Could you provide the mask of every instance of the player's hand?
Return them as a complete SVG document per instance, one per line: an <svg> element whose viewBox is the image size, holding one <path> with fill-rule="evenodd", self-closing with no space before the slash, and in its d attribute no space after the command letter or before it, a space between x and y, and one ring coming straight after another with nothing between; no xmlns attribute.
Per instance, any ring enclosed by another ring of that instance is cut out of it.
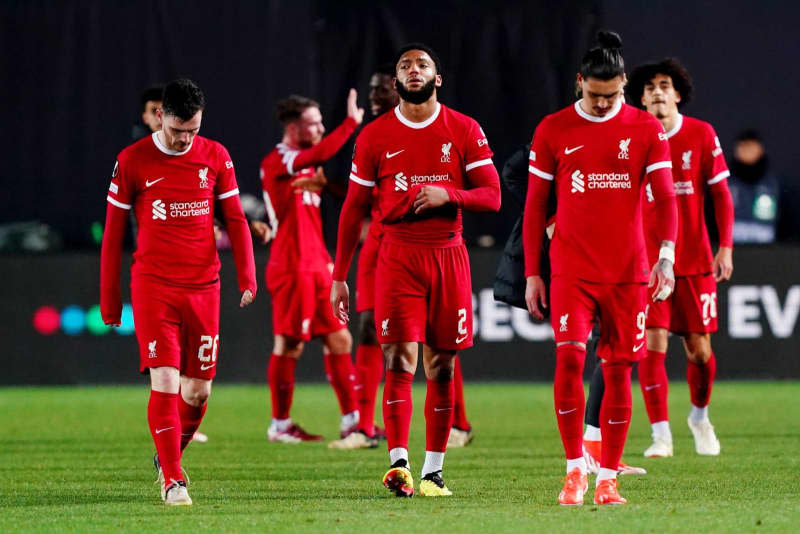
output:
<svg viewBox="0 0 800 534"><path fill-rule="evenodd" d="M272 232L270 226L262 221L254 220L250 222L250 228L252 232L260 242L262 244L267 244L272 238Z"/></svg>
<svg viewBox="0 0 800 534"><path fill-rule="evenodd" d="M713 261L713 265L712 269L714 274L715 280L718 282L725 280L730 280L733 271L732 252L732 247L720 247Z"/></svg>
<svg viewBox="0 0 800 534"><path fill-rule="evenodd" d="M530 276L526 278L526 287L525 298L528 310L533 317L540 320L544 320L544 315L542 310L547 308L545 284L541 276Z"/></svg>
<svg viewBox="0 0 800 534"><path fill-rule="evenodd" d="M250 304L254 301L254 297L252 292L248 289L243 292L240 303L240 308L244 308Z"/></svg>
<svg viewBox="0 0 800 534"><path fill-rule="evenodd" d="M307 190L314 192L319 192L326 186L328 182L322 167L317 167L314 175L310 177L308 176L300 177L293 180L290 184L292 187Z"/></svg>
<svg viewBox="0 0 800 534"><path fill-rule="evenodd" d="M349 289L345 281L332 281L330 300L334 316L343 322L349 322Z"/></svg>
<svg viewBox="0 0 800 534"><path fill-rule="evenodd" d="M359 125L363 122L364 112L365 112L364 108L359 108L357 104L357 92L355 89L351 88L348 95L347 102L347 116L353 119Z"/></svg>
<svg viewBox="0 0 800 534"><path fill-rule="evenodd" d="M675 285L675 280L672 262L662 257L652 268L648 288L656 287L651 296L655 302L662 301L669 297L673 290Z"/></svg>
<svg viewBox="0 0 800 534"><path fill-rule="evenodd" d="M418 192L413 204L413 209L415 214L418 214L426 210L436 208L444 205L451 201L449 195L445 188L437 186L422 186Z"/></svg>
<svg viewBox="0 0 800 534"><path fill-rule="evenodd" d="M215 224L213 226L213 230L215 241L219 241L221 239L222 235L221 229L219 225Z"/></svg>

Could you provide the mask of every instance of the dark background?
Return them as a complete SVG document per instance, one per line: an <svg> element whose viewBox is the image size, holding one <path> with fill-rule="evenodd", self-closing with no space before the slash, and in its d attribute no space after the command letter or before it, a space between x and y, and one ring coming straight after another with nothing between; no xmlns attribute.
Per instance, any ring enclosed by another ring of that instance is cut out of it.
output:
<svg viewBox="0 0 800 534"><path fill-rule="evenodd" d="M601 26L622 34L628 69L645 60L674 54L684 61L695 78L697 94L685 112L712 122L729 154L735 133L750 125L762 131L775 168L794 186L800 162L794 126L793 95L800 84L797 65L800 4L774 1L674 1L472 2L407 0L403 2L261 1L194 1L0 0L0 67L4 76L0 91L0 146L4 147L0 176L4 193L0 198L0 222L42 220L63 234L67 248L93 246L88 226L104 219L105 192L116 154L130 142L130 129L140 113L138 99L142 88L183 75L194 78L208 95L202 134L225 143L234 158L242 191L259 195L258 163L282 135L272 113L276 100L293 92L319 99L329 130L344 118L347 89L355 86L366 108L368 78L375 66L393 58L393 51L406 41L421 40L431 44L442 57L444 80L441 101L476 118L482 124L494 151L497 166L531 135L540 118L573 101L574 75L580 59ZM517 215L509 202L499 215L466 217L466 237L488 232L503 241ZM339 203L329 197L325 206L327 235L333 238ZM343 179L346 166L336 161L326 169L330 179Z"/></svg>

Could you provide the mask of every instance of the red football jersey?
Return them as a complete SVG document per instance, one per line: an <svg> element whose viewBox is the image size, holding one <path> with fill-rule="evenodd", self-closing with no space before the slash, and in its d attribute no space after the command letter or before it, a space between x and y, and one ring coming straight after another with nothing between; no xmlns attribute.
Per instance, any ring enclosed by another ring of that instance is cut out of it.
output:
<svg viewBox="0 0 800 534"><path fill-rule="evenodd" d="M705 221L704 206L707 187L726 181L729 173L718 138L712 126L706 122L678 114L678 122L666 135L669 140L674 184L678 209L678 234L675 253L676 257L674 268L675 275L684 276L711 272L713 257ZM654 262L658 255L660 245L653 229L659 224L653 214L653 197L648 183L644 216L645 230L649 258Z"/></svg>
<svg viewBox="0 0 800 534"><path fill-rule="evenodd" d="M557 199L556 226L550 249L552 276L562 275L591 282L614 283L647 282L649 277L649 265L645 244L640 203L647 173L671 167L668 144L661 123L650 114L620 102L604 117L596 117L583 112L579 102L543 119L536 130L531 149L529 167L531 179L554 180Z"/></svg>
<svg viewBox="0 0 800 534"><path fill-rule="evenodd" d="M322 196L315 192L290 185L294 179L302 177L311 177L316 173L313 166L295 170L293 164L300 151L282 143L276 146L262 161L260 173L269 223L273 231L274 239L272 243L268 269L311 271L325 269L332 261L323 239L320 205Z"/></svg>
<svg viewBox="0 0 800 534"><path fill-rule="evenodd" d="M372 217L381 223L385 239L422 246L433 247L456 245L462 242L462 227L461 208L451 204L418 216L413 214L412 206L419 188L425 185L436 185L450 190L465 189L467 172L476 167L492 164L492 153L482 129L476 121L437 102L436 112L428 119L420 123L411 122L401 115L399 106L371 122L357 138L350 179L362 185L372 187L377 185L377 198L373 199Z"/></svg>
<svg viewBox="0 0 800 534"><path fill-rule="evenodd" d="M173 285L193 287L211 284L218 279L220 266L213 229L215 199L225 199L239 193L232 161L228 152L221 144L200 136L195 137L190 147L185 152L175 152L162 145L155 133L123 149L118 156L107 198L108 202L122 209L133 209L138 227L137 247L133 255L132 277L144 276Z"/></svg>

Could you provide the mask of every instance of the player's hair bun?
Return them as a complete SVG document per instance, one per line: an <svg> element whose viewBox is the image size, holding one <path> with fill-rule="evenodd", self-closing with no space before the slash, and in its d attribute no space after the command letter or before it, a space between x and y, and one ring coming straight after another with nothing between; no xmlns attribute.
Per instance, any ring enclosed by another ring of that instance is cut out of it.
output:
<svg viewBox="0 0 800 534"><path fill-rule="evenodd" d="M597 37L598 42L601 47L607 49L618 49L622 48L622 39L616 32L606 31L603 30L598 32Z"/></svg>

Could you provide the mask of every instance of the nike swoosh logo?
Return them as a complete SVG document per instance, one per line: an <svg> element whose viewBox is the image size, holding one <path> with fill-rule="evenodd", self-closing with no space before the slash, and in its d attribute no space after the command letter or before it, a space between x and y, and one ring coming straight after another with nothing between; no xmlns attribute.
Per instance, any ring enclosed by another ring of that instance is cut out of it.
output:
<svg viewBox="0 0 800 534"><path fill-rule="evenodd" d="M448 408L450 407L446 408L434 408L435 413L436 412L440 412L450 410L452 410L452 408Z"/></svg>
<svg viewBox="0 0 800 534"><path fill-rule="evenodd" d="M565 147L564 152L565 155L568 155L584 147L584 145L581 145L573 148Z"/></svg>
<svg viewBox="0 0 800 534"><path fill-rule="evenodd" d="M169 427L161 429L156 429L154 433L159 434L165 431L175 428L176 427L173 426Z"/></svg>
<svg viewBox="0 0 800 534"><path fill-rule="evenodd" d="M468 335L466 335L462 337L457 337L455 340L455 342L456 344L460 344L462 342L466 339L467 339Z"/></svg>
<svg viewBox="0 0 800 534"><path fill-rule="evenodd" d="M708 325L710 323L711 319L710 318L706 318L702 320L704 321L703 322L704 326Z"/></svg>
<svg viewBox="0 0 800 534"><path fill-rule="evenodd" d="M387 400L386 403L388 405L394 404L396 403L405 402L405 399L402 399L398 400L393 400L391 401Z"/></svg>
<svg viewBox="0 0 800 534"><path fill-rule="evenodd" d="M660 387L660 384L657 384L653 385L645 386L645 390L648 391L649 391L658 387Z"/></svg>
<svg viewBox="0 0 800 534"><path fill-rule="evenodd" d="M574 408L569 410L563 411L559 409L558 412L561 415L567 414L572 412L576 411L576 408Z"/></svg>
<svg viewBox="0 0 800 534"><path fill-rule="evenodd" d="M201 364L200 368L203 372L204 371L213 367L215 364L206 365L202 364Z"/></svg>
<svg viewBox="0 0 800 534"><path fill-rule="evenodd" d="M610 424L614 425L618 424L622 424L627 423L627 420L618 421L614 421L609 419L608 422Z"/></svg>
<svg viewBox="0 0 800 534"><path fill-rule="evenodd" d="M643 342L638 345L635 345L633 348L633 352L636 352L642 348L644 344L644 342Z"/></svg>
<svg viewBox="0 0 800 534"><path fill-rule="evenodd" d="M393 153L386 153L386 159L390 159L403 152L404 152L404 149L401 150Z"/></svg>
<svg viewBox="0 0 800 534"><path fill-rule="evenodd" d="M161 177L152 181L152 182L148 180L147 179L145 184L148 188L162 180L166 178L165 177Z"/></svg>

